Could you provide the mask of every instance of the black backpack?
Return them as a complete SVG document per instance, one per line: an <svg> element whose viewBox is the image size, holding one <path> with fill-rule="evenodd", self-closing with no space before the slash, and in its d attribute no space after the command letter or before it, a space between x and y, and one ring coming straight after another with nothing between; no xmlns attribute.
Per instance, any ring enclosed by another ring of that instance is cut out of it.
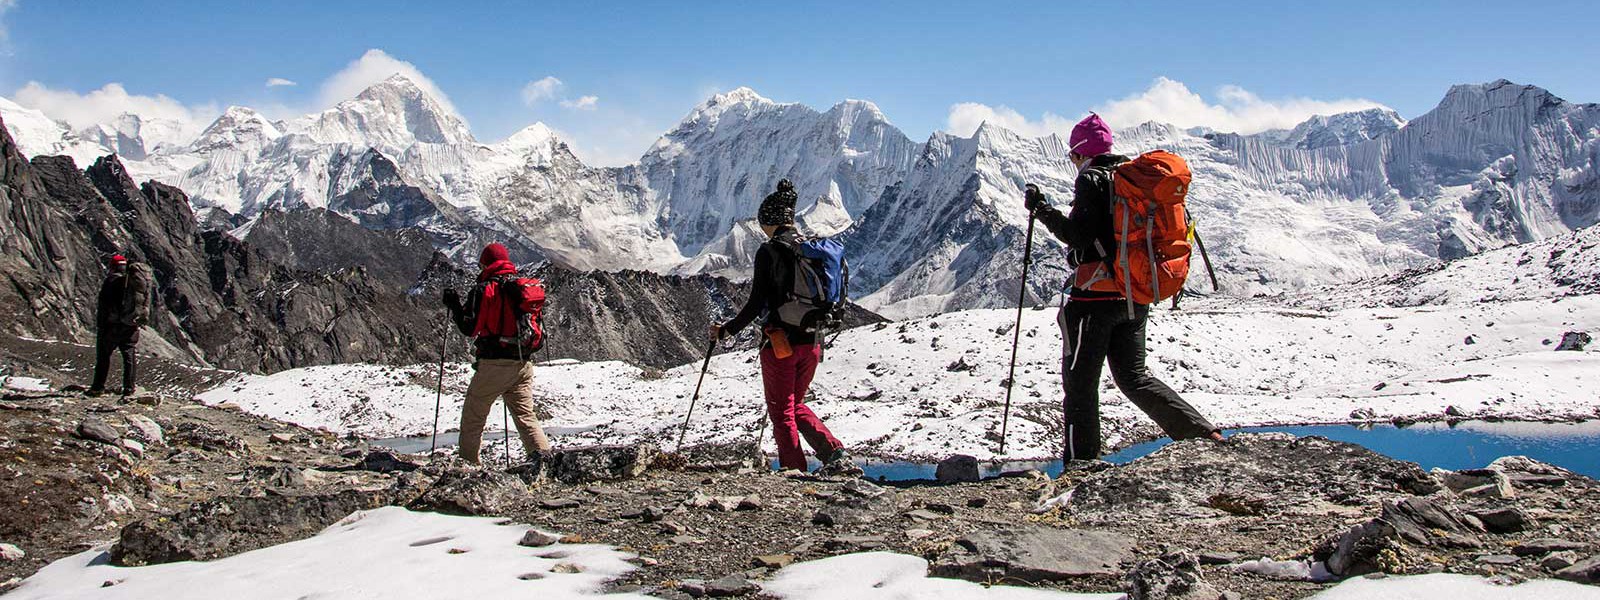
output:
<svg viewBox="0 0 1600 600"><path fill-rule="evenodd" d="M842 323L842 310L848 299L849 266L844 257L844 247L839 241L828 238L803 239L798 236L784 236L773 240L772 246L777 258L792 265L790 281L780 286L786 296L776 309L776 316L779 322L809 333L840 328Z"/></svg>

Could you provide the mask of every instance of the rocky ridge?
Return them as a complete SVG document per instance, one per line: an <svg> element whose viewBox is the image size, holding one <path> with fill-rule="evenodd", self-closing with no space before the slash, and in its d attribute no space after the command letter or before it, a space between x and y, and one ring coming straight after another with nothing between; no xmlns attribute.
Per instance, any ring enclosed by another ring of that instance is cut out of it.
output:
<svg viewBox="0 0 1600 600"><path fill-rule="evenodd" d="M23 577L47 561L111 540L110 560L129 565L218 558L310 535L355 510L391 504L452 513L501 516L531 527L522 544L553 554L569 543L609 543L635 555L638 569L611 587L665 597L757 597L765 578L788 564L851 552L883 550L925 557L934 575L1081 591L1124 591L1140 598L1306 597L1345 576L1445 572L1490 576L1506 582L1552 576L1593 584L1600 539L1600 484L1561 469L1514 456L1479 470L1428 472L1348 444L1276 434L1241 434L1224 443L1184 441L1123 466L1076 462L1059 479L1024 471L982 481L876 483L754 468L747 447L692 447L677 456L646 445L562 448L542 471L463 468L446 457L394 455L353 440L188 402L179 391L220 376L163 366L170 387L123 402L83 398L69 391L11 392L0 404L0 421L19 436L0 445L0 488L38 510L16 511L0 524L0 542L16 547L23 557L0 564L0 579ZM16 342L36 356L42 342Z"/></svg>

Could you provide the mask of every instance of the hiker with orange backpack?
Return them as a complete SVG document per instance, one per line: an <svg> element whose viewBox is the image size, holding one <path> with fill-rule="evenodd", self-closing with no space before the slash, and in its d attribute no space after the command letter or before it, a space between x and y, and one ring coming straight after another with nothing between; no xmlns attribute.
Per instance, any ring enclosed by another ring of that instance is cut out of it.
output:
<svg viewBox="0 0 1600 600"><path fill-rule="evenodd" d="M542 312L546 294L540 280L521 277L503 244L491 243L482 251L479 261L481 271L464 304L455 289L445 289L443 301L460 333L474 338L475 371L467 390L461 418L458 453L464 461L479 465L482 432L495 400L503 396L528 458L529 474L537 477L551 446L534 412L532 388L532 356L543 344Z"/></svg>
<svg viewBox="0 0 1600 600"><path fill-rule="evenodd" d="M1098 115L1091 114L1075 126L1069 138L1069 158L1079 170L1070 212L1065 214L1053 207L1035 185L1026 186L1025 208L1069 248L1069 264L1075 268L1070 295L1057 317L1065 339L1062 363L1066 433L1063 455L1065 461L1097 459L1102 452L1098 395L1102 366L1108 362L1117 387L1173 439L1203 438L1222 439L1221 432L1146 367L1146 326L1150 305L1177 294L1189 269L1188 220L1184 204L1191 172L1177 155L1157 150L1133 159L1112 153L1113 132Z"/></svg>

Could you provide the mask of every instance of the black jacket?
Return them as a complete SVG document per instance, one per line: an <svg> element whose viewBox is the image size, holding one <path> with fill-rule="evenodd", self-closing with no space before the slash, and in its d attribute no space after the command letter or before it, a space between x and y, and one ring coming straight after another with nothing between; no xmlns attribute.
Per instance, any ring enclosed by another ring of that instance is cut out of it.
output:
<svg viewBox="0 0 1600 600"><path fill-rule="evenodd" d="M112 327L127 329L136 329L147 322L149 311L149 298L148 283L140 266L130 266L127 270L110 272L103 282L97 298L96 313L96 327L102 330Z"/></svg>
<svg viewBox="0 0 1600 600"><path fill-rule="evenodd" d="M498 283L495 279L476 283L461 306L446 306L451 312L452 319L462 335L470 337L474 336L477 319L486 286ZM532 355L518 345L505 343L497 339L481 338L474 338L474 354L478 359L501 360L532 360Z"/></svg>
<svg viewBox="0 0 1600 600"><path fill-rule="evenodd" d="M756 254L751 294L738 314L723 326L724 335L733 336L765 313L763 329L777 327L783 329L791 345L803 345L815 343L815 335L782 323L777 317L777 308L787 300L793 281L794 258L791 246L798 242L798 232L792 228L779 229L774 238L764 243Z"/></svg>
<svg viewBox="0 0 1600 600"><path fill-rule="evenodd" d="M1116 258L1111 206L1112 188L1111 169L1130 160L1122 155L1104 154L1095 157L1081 170L1075 182L1074 196L1070 212L1066 214L1051 206L1040 207L1035 214L1052 234L1067 245L1071 251L1068 261L1074 266L1095 262L1102 262ZM1083 290L1074 287L1070 296L1080 299L1098 299L1121 298L1120 293Z"/></svg>

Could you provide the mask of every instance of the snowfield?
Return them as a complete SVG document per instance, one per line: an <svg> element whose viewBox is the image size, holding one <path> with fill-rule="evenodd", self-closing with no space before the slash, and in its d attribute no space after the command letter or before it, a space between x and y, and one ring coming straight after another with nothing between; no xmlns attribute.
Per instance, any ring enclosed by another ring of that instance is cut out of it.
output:
<svg viewBox="0 0 1600 600"><path fill-rule="evenodd" d="M1447 410L1455 416L1528 420L1563 420L1600 417L1600 352L1553 352L1564 331L1593 330L1600 321L1600 294L1507 302L1320 310L1286 308L1270 302L1220 299L1192 300L1181 311L1157 310L1150 323L1150 367L1221 427L1445 418ZM954 452L995 459L1014 310L972 310L852 330L841 334L820 367L810 403L836 434L862 454L939 459ZM235 403L246 411L310 426L380 438L428 433L433 417L437 364L403 367L335 365L239 377L199 397L208 404ZM534 387L548 426L571 432L554 437L557 446L669 438L681 426L698 373L698 362L655 374L618 362L582 363L558 361L537 366ZM1060 338L1053 310L1026 310L1006 459L1050 458L1060 451ZM691 442L753 440L762 419L759 368L751 351L713 357L688 435ZM1102 397L1107 444L1120 445L1160 435L1142 413L1117 393L1107 377ZM446 369L441 428L455 426L471 366L451 363Z"/></svg>
<svg viewBox="0 0 1600 600"><path fill-rule="evenodd" d="M553 600L596 597L626 599L649 596L602 593L604 584L632 570L631 555L607 546L589 544L528 548L516 544L527 528L492 518L451 516L390 507L356 513L310 538L207 562L183 562L141 567L116 567L106 561L106 548L97 548L49 564L7 595L18 600L57 598L133 599L158 597L169 600L227 598L247 600L274 598L497 598L515 595ZM1115 600L1122 594L1090 594L997 585L927 577L928 563L920 557L881 552L842 555L793 565L779 571L764 586L764 592L785 600L832 600L843 598L1026 600ZM1593 587L1558 581L1535 581L1509 587L1462 575L1429 575L1378 579L1354 578L1317 595L1315 599L1472 600L1575 600L1600 595Z"/></svg>

